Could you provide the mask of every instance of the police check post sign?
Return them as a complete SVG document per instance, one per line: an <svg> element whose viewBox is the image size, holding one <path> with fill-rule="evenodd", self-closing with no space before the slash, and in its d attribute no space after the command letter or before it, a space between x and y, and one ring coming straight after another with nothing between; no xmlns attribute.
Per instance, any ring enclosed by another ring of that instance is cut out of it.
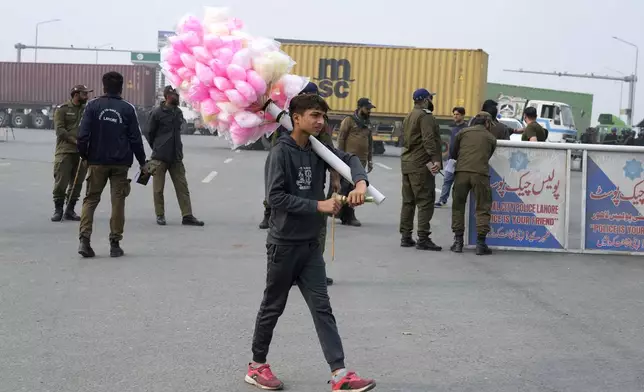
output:
<svg viewBox="0 0 644 392"><path fill-rule="evenodd" d="M636 154L617 152L598 152L588 151L585 223L585 249L630 252L644 252L644 161L640 154Z"/></svg>
<svg viewBox="0 0 644 392"><path fill-rule="evenodd" d="M490 162L490 183L492 190L491 229L487 237L487 244L496 247L521 248L564 249L566 230L565 218L567 167L567 152L562 150L530 149L498 146ZM475 214L475 205L470 197L468 244L475 245L477 236Z"/></svg>

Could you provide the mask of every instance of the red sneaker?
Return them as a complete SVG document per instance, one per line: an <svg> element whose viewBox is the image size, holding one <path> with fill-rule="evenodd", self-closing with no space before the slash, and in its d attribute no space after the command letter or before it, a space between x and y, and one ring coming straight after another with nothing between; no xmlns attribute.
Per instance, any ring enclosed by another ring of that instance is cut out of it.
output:
<svg viewBox="0 0 644 392"><path fill-rule="evenodd" d="M332 391L359 392L364 392L369 391L375 388L376 384L374 380L370 379L363 379L359 377L356 373L352 372L348 372L345 376L336 383L332 379L330 382L332 386Z"/></svg>
<svg viewBox="0 0 644 392"><path fill-rule="evenodd" d="M250 384L255 386L261 389L268 390L279 390L283 389L284 385L272 372L269 364L264 364L254 369L249 363L249 369L247 374L245 377L245 381Z"/></svg>

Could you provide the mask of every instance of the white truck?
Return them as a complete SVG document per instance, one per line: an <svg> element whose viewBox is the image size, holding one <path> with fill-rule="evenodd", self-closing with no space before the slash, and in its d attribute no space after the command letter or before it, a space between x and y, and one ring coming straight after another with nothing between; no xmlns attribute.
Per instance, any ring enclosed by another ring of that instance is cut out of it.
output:
<svg viewBox="0 0 644 392"><path fill-rule="evenodd" d="M534 107L538 113L537 122L548 131L548 142L568 142L577 138L577 130L575 124L571 108L567 103L539 100L535 100L517 97L502 95L497 99L498 103L498 115L499 119L515 119L523 124L523 114L526 107ZM522 128L515 129L515 134L521 134Z"/></svg>

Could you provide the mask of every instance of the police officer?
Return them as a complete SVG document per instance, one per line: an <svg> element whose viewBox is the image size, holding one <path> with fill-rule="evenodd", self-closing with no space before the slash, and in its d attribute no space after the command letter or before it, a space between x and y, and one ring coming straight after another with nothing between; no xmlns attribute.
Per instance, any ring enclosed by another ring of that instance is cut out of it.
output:
<svg viewBox="0 0 644 392"><path fill-rule="evenodd" d="M53 172L54 180L53 197L55 208L51 221L61 221L64 215L65 220L79 221L80 217L73 211L79 198L86 172L86 167L81 161L77 148L77 140L78 130L83 112L88 99L88 93L94 91L81 84L71 88L71 99L57 107L54 117L54 122L56 134L56 143ZM69 196L69 202L63 214L64 202Z"/></svg>
<svg viewBox="0 0 644 392"><path fill-rule="evenodd" d="M435 191L435 175L440 171L442 164L440 129L432 113L433 109L432 94L422 87L413 93L414 109L408 114L403 122L404 141L401 156L402 184L402 205L400 221L401 247L411 247L415 245L417 249L439 251L443 249L430 239L430 222L434 213ZM416 207L418 208L418 244L412 238L413 224Z"/></svg>
<svg viewBox="0 0 644 392"><path fill-rule="evenodd" d="M454 242L450 249L454 252L459 253L463 251L463 238L465 227L465 211L468 194L472 191L476 207L477 242L476 255L489 255L491 251L486 244L486 237L490 229L490 212L492 204L492 194L489 175L489 161L496 147L496 138L491 132L493 125L493 119L488 112L481 112L472 120L472 126L461 131L457 136L455 141L450 147L452 156L456 157L456 163L453 193L452 218L452 230L454 234Z"/></svg>
<svg viewBox="0 0 644 392"><path fill-rule="evenodd" d="M151 160L148 164L148 171L153 177L153 196L157 225L166 225L164 209L164 189L166 174L169 172L175 191L182 216L182 225L204 226L204 222L199 220L193 215L185 168L183 161L183 147L181 139L181 127L184 121L182 112L179 108L179 94L170 86L165 86L163 95L165 99L151 114L148 120L148 140L152 150Z"/></svg>
<svg viewBox="0 0 644 392"><path fill-rule="evenodd" d="M123 237L125 201L131 190L130 181L127 177L135 155L142 172L145 172L146 155L144 149L140 127L134 106L122 99L123 77L120 73L111 71L102 76L104 95L89 102L83 115L78 136L78 150L82 158L87 161L88 169L86 195L83 201L79 233L80 244L77 252L84 257L92 257L96 255L90 245L94 213L100 201L102 193L108 181L110 182L111 198L110 239L110 257L119 257L125 255L119 244Z"/></svg>
<svg viewBox="0 0 644 392"><path fill-rule="evenodd" d="M492 119L492 123L490 131L495 136L497 140L510 140L510 136L512 131L509 127L497 120L498 114L498 103L493 100L486 100L483 105L481 111L486 112L490 115ZM470 126L472 125L472 121L470 121Z"/></svg>
<svg viewBox="0 0 644 392"><path fill-rule="evenodd" d="M366 168L368 173L372 172L373 166L372 158L373 142L370 126L371 125L370 118L371 110L376 108L368 98L360 98L357 103L357 109L352 116L347 117L341 122L338 138L338 149L357 156L360 160L362 165ZM361 226L361 222L356 218L354 209L347 205L343 206L339 216L343 225L348 225L357 227ZM342 188L340 193L346 196L352 191L353 187L348 181L341 179Z"/></svg>
<svg viewBox="0 0 644 392"><path fill-rule="evenodd" d="M535 107L529 107L524 110L524 121L527 125L522 135L522 141L532 141L545 142L547 139L547 132L537 121L537 112Z"/></svg>

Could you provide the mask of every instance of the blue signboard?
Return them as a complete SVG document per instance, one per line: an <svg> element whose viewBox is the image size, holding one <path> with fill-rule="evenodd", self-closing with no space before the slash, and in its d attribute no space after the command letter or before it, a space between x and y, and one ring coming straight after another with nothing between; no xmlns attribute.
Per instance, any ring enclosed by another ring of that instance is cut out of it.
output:
<svg viewBox="0 0 644 392"><path fill-rule="evenodd" d="M567 157L565 150L552 150L505 147L499 146L490 161L490 182L492 190L492 205L490 221L491 230L487 235L487 244L492 247L517 248L564 249L566 235L565 212L566 203ZM471 194L468 227L468 244L475 245L477 236L476 217L476 204Z"/></svg>
<svg viewBox="0 0 644 392"><path fill-rule="evenodd" d="M585 249L627 252L644 252L644 172L644 165L640 154L604 152L588 152L585 200L586 205L585 218Z"/></svg>

